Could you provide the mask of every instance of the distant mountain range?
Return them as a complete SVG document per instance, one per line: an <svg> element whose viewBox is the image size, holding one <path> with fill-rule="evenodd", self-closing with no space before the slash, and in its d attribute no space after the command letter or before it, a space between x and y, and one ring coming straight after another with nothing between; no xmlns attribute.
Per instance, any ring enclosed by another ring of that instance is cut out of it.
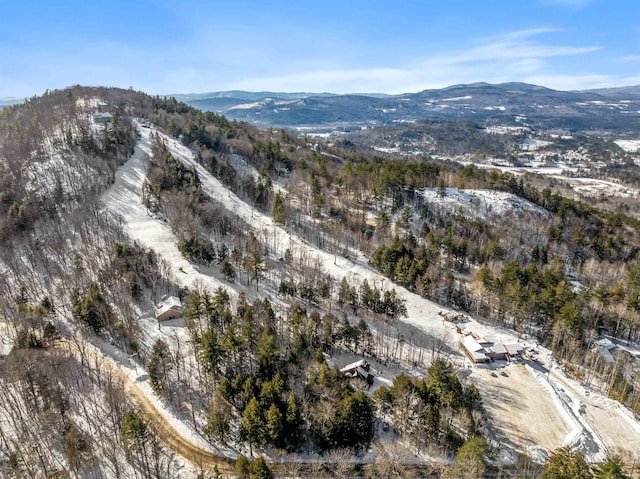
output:
<svg viewBox="0 0 640 479"><path fill-rule="evenodd" d="M176 98L181 101L188 101L210 99L232 99L248 101L254 101L265 98L272 97L276 97L282 99L293 99L304 98L312 96L316 97L335 96L338 94L330 93L293 92L270 92L266 91L258 92L254 92L239 90L231 90L229 91L224 91L205 93L183 94L168 95Z"/></svg>
<svg viewBox="0 0 640 479"><path fill-rule="evenodd" d="M179 99L199 109L220 113L230 118L250 122L261 126L300 127L326 127L349 128L428 120L467 120L490 124L526 125L536 128L554 128L575 131L595 130L602 131L631 132L640 130L640 86L580 91L561 91L524 83L487 84L482 82L398 95L370 94L293 93L232 91L185 95L174 95Z"/></svg>
<svg viewBox="0 0 640 479"><path fill-rule="evenodd" d="M629 86L609 88L593 89L587 91L613 98L619 98L623 99L628 98L636 98L640 99L640 85L633 86Z"/></svg>
<svg viewBox="0 0 640 479"><path fill-rule="evenodd" d="M4 107L19 103L21 103L25 100L22 98L0 98L0 109L4 108Z"/></svg>

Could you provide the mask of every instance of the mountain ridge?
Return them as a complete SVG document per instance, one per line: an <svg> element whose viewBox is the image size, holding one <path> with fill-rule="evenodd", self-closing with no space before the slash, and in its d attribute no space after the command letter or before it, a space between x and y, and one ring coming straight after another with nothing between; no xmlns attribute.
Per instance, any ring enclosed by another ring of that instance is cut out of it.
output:
<svg viewBox="0 0 640 479"><path fill-rule="evenodd" d="M287 94L272 92L242 92L243 98L233 98L234 92L216 92L209 96L202 94L182 96L178 98L199 109L223 114L230 118L255 124L259 126L360 128L367 126L433 120L467 120L489 125L502 124L547 129L557 128L573 131L589 131L634 132L640 127L640 94L635 95L633 87L609 90L563 91L521 82L510 82L495 84L476 82L395 95L369 94Z"/></svg>

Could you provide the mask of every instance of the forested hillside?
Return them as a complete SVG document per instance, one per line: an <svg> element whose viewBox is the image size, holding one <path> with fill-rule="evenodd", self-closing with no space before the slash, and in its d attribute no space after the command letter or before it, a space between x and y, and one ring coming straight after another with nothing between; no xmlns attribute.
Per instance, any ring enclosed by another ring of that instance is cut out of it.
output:
<svg viewBox="0 0 640 479"><path fill-rule="evenodd" d="M261 129L177 102L129 90L77 87L52 92L0 111L0 363L0 471L7 477L174 477L236 473L240 478L276 475L392 477L476 477L495 474L538 476L542 471L521 449L509 462L499 458L500 440L492 436L492 414L450 334L420 327L430 308L453 309L474 318L477 324L546 347L569 375L640 414L640 377L634 352L640 336L640 273L638 220L535 187L509 174L433 159L384 158L356 143L317 144L283 129ZM168 297L180 298L182 319L166 323L155 321L156 305ZM562 461L579 463L584 457L567 449L544 455L547 478ZM168 429L205 451L199 463L168 438ZM606 467L624 466L619 455L577 449L601 459ZM596 342L605 339L623 345L604 358ZM122 194L125 183L134 201ZM464 124L465 138L474 126Z"/></svg>

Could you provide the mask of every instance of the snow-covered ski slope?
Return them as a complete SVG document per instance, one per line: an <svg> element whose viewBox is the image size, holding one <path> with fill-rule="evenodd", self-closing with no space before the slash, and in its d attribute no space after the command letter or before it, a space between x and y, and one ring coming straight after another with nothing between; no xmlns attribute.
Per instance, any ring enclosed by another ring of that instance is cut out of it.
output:
<svg viewBox="0 0 640 479"><path fill-rule="evenodd" d="M550 353L532 342L527 346L536 347L541 351L541 361L535 370L531 365L509 365L504 369L505 375L487 376L480 365L474 368L470 378L477 382L488 406L491 426L503 436L502 446L543 459L551 450L569 444L584 453L590 461L599 461L605 456L605 448L626 452L640 460L640 425L627 410L615 402L589 392L565 376L553 360ZM363 257L353 260L335 256L303 241L294 234L274 223L269 216L255 210L235 195L197 163L190 149L153 128L141 130L141 138L132 159L119 170L116 183L104 197L105 204L114 212L122 215L126 232L143 246L152 248L166 261L179 284L190 286L197 284L210 288L225 287L233 294L233 287L190 265L177 250L176 239L168 225L160 219L150 217L140 202L146 164L144 153L150 151L150 135L152 131L163 137L173 156L188 166L195 166L200 177L203 192L220 202L232 213L237 215L253 228L257 237L269 244L275 258L282 256L286 249L303 250L310 256L315 257L326 272L339 282L344 276L353 284L366 280L380 287L395 287L400 297L406 300L408 317L401 319L429 334L446 337L455 348L460 337L438 314L443 307L390 282L387 278L371 268ZM522 342L514 332L483 325L472 319L464 325L465 330L496 342ZM521 411L519 434L511 434L514 411ZM532 418L526 411L545 410L544 414L535 414L535 425L525 423ZM464 364L464 356L460 355L459 364Z"/></svg>
<svg viewBox="0 0 640 479"><path fill-rule="evenodd" d="M176 245L176 238L169 224L161 219L150 216L141 202L142 189L148 160L146 156L151 154L150 129L141 129L141 137L130 160L117 171L114 185L103 195L102 200L104 204L108 209L122 218L125 231L130 237L144 247L151 248L166 262L175 281L182 286L194 287L198 283L207 288L213 290L221 286L227 286L211 275L202 273L187 261L181 254Z"/></svg>

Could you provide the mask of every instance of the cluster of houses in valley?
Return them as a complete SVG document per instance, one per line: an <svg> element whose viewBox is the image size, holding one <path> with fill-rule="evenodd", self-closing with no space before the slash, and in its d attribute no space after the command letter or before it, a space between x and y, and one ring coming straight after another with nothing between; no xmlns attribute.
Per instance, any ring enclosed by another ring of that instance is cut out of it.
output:
<svg viewBox="0 0 640 479"><path fill-rule="evenodd" d="M470 333L462 337L460 344L462 349L467 357L475 364L492 362L496 360L512 360L519 359L522 355L524 351L524 346L519 343L494 343Z"/></svg>

